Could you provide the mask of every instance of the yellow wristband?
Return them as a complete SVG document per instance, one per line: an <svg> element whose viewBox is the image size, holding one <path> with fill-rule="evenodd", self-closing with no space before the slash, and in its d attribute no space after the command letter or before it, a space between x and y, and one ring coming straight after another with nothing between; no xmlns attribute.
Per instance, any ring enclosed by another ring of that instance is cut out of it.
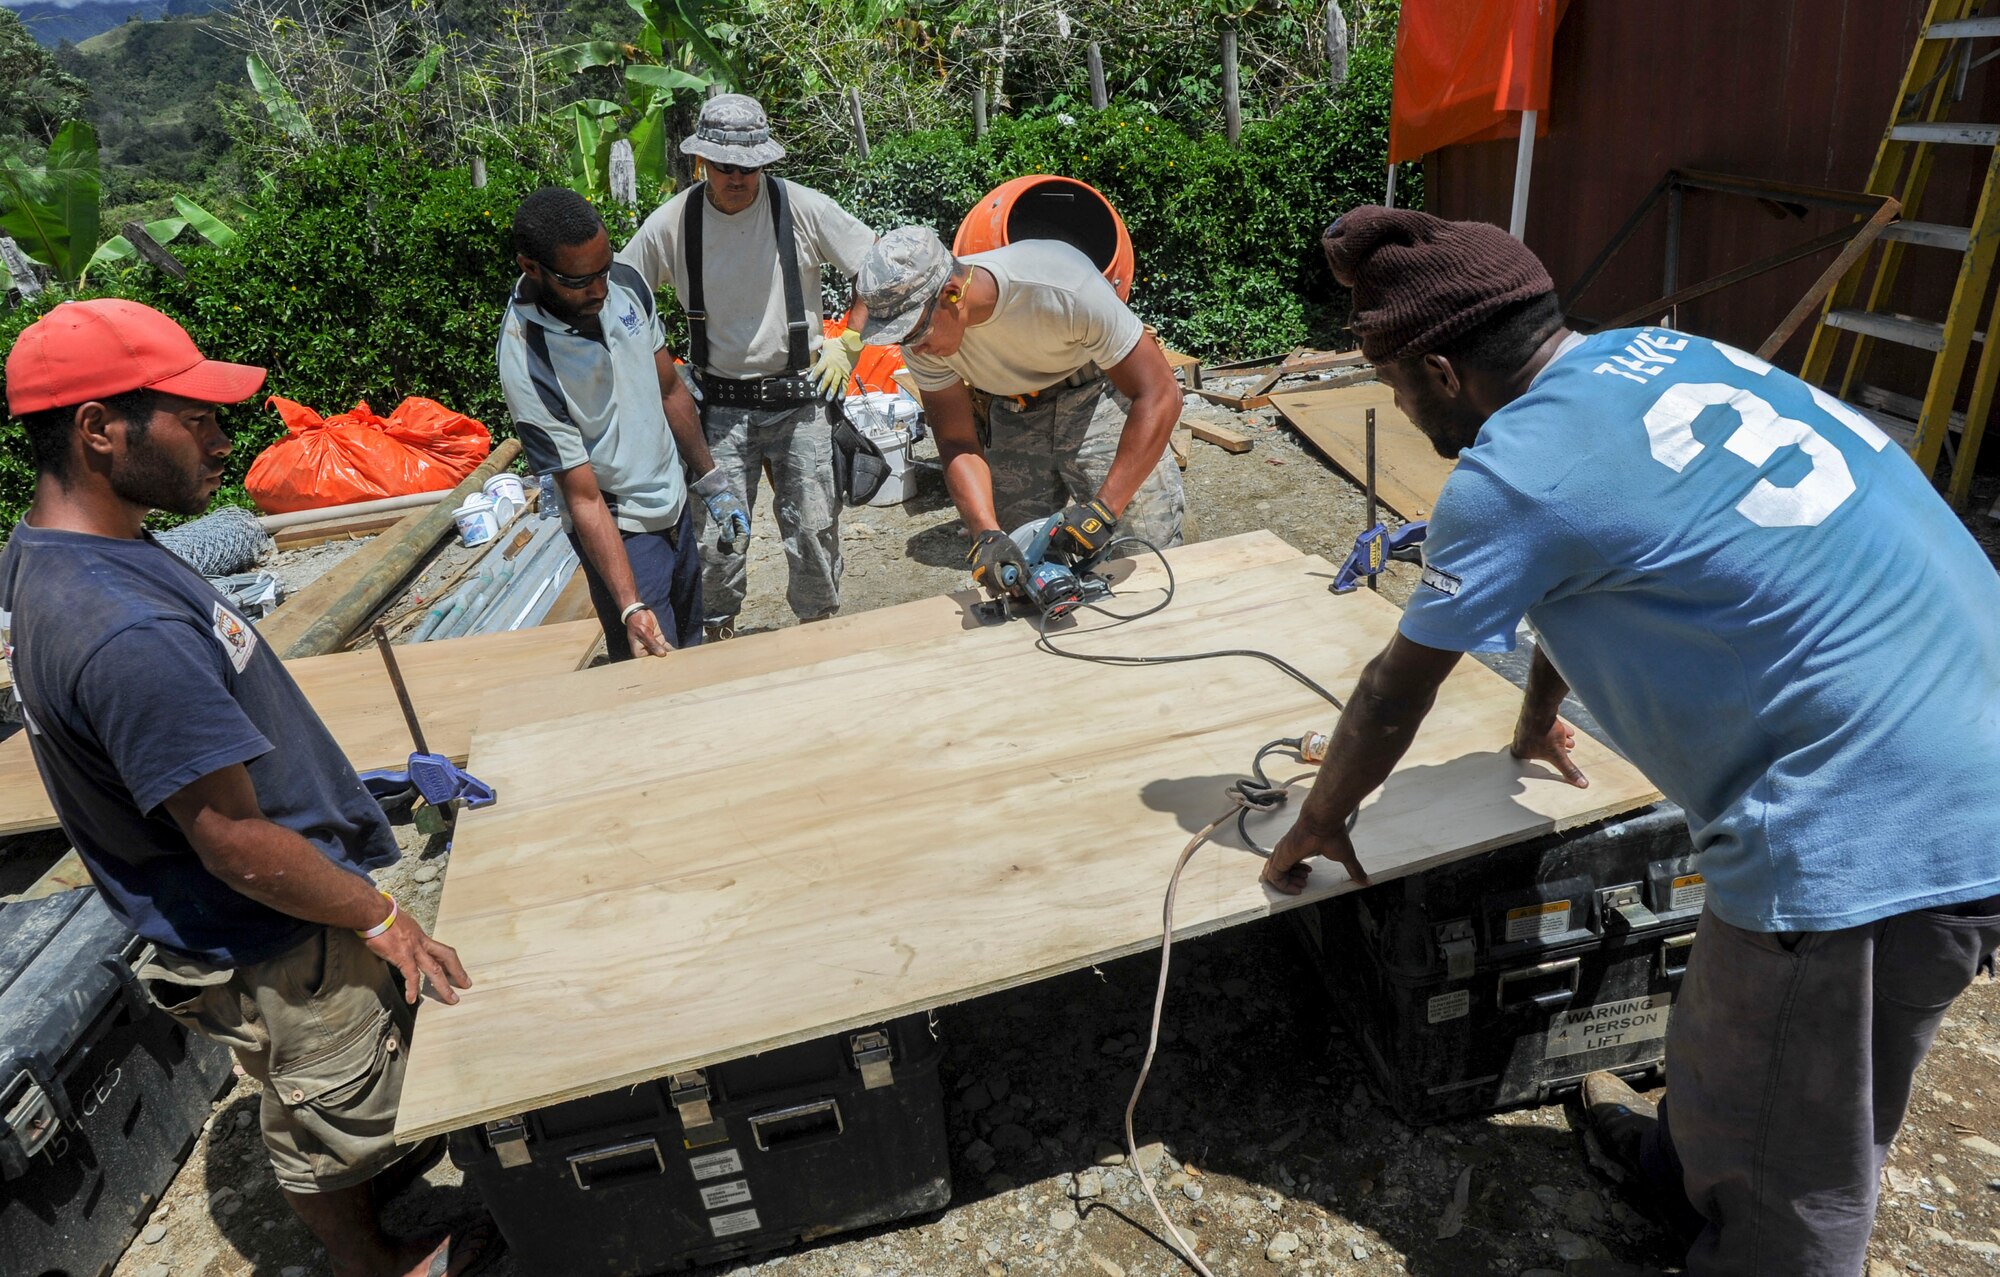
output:
<svg viewBox="0 0 2000 1277"><path fill-rule="evenodd" d="M359 937L366 940L375 938L389 931L399 916L399 909L393 897L386 890L379 893L390 902L390 911L387 917L379 924L371 929L355 932Z"/></svg>

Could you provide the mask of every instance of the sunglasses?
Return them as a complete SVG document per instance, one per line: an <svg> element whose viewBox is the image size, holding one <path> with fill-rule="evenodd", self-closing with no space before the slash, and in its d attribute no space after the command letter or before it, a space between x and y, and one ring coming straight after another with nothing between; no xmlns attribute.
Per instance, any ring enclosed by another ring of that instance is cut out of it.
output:
<svg viewBox="0 0 2000 1277"><path fill-rule="evenodd" d="M612 269L611 265L592 273L580 276L567 275L553 269L545 263L537 263L545 275L559 285L570 290L584 290L601 280L606 278Z"/></svg>
<svg viewBox="0 0 2000 1277"><path fill-rule="evenodd" d="M729 164L713 161L706 161L706 167L720 174L732 176L752 175L761 171L761 166L744 166Z"/></svg>
<svg viewBox="0 0 2000 1277"><path fill-rule="evenodd" d="M922 310L916 324L900 341L900 346L909 347L919 345L927 336L934 323L936 312L942 294L932 297Z"/></svg>

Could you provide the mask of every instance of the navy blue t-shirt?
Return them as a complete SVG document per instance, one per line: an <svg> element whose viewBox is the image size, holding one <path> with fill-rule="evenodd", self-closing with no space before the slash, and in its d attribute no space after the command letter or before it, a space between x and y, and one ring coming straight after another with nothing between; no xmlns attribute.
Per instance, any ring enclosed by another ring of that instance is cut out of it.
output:
<svg viewBox="0 0 2000 1277"><path fill-rule="evenodd" d="M19 523L0 558L0 646L5 644L36 764L62 824L113 912L139 935L170 950L223 966L245 966L279 955L311 933L315 924L278 912L232 889L209 872L161 804L189 783L231 765L246 764L264 816L310 840L331 862L358 874L393 863L400 854L388 821L275 653L199 574L149 536L134 540L35 528Z"/></svg>

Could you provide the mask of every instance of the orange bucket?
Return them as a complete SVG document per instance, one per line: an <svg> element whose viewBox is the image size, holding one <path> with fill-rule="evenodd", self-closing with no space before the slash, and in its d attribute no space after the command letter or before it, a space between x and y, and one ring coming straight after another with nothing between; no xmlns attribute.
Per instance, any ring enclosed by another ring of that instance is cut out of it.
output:
<svg viewBox="0 0 2000 1277"><path fill-rule="evenodd" d="M1071 178L1040 174L1018 177L992 190L977 203L958 228L951 249L959 256L990 250L1022 239L1052 239L1071 244L1091 259L1111 283L1121 301L1129 300L1134 273L1134 254L1130 236L1121 218L1101 193L1087 184Z"/></svg>

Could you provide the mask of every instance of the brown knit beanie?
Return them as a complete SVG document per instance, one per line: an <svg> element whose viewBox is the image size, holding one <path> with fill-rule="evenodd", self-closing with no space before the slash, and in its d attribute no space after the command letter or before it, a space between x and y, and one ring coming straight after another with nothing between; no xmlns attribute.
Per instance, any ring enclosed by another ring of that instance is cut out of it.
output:
<svg viewBox="0 0 2000 1277"><path fill-rule="evenodd" d="M1322 242L1336 280L1352 289L1353 311L1350 323L1368 360L1379 365L1429 353L1476 328L1505 307L1555 290L1543 263L1519 240L1487 222L1448 221L1417 211L1362 206L1341 215L1326 232Z"/></svg>

